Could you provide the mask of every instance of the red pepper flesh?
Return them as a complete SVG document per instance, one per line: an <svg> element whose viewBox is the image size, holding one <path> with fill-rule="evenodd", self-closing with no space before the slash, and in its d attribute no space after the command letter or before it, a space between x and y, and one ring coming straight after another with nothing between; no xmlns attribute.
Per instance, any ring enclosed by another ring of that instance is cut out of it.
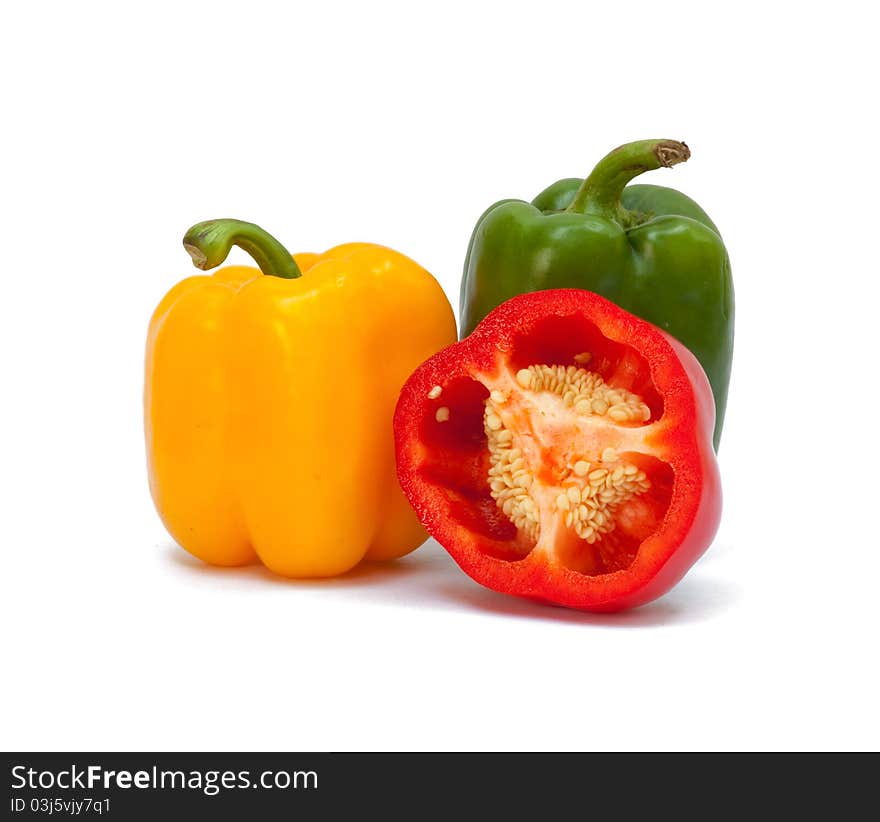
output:
<svg viewBox="0 0 880 822"><path fill-rule="evenodd" d="M421 521L470 577L495 591L590 611L612 612L648 603L672 588L708 547L718 527L721 509L720 481L712 443L714 404L708 380L693 354L669 335L596 294L578 289L559 289L518 295L492 311L466 339L441 351L418 368L403 387L394 418L399 482Z"/></svg>

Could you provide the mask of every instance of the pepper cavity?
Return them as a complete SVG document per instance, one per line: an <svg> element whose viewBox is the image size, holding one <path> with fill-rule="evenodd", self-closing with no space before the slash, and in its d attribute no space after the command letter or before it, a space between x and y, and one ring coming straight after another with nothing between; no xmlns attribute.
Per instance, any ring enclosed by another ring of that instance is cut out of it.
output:
<svg viewBox="0 0 880 822"><path fill-rule="evenodd" d="M506 388L494 387L485 401L484 427L490 458L488 477L491 496L504 514L530 543L540 543L542 531L556 532L562 526L592 546L614 530L619 506L652 488L647 473L608 443L620 444L619 429L643 426L651 419L651 410L638 394L608 385L599 374L580 366L591 359L586 352L573 357L577 365L532 365L505 376ZM564 449L546 448L543 444L563 440L569 443Z"/></svg>

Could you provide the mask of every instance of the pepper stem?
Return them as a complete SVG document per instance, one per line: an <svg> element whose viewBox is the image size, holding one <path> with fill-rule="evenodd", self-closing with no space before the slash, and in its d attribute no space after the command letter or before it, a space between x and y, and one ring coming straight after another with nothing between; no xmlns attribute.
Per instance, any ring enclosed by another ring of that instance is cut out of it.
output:
<svg viewBox="0 0 880 822"><path fill-rule="evenodd" d="M578 189L572 202L566 210L570 212L599 214L610 218L622 218L627 214L620 203L623 190L630 181L644 172L662 167L669 167L687 160L690 156L690 151L685 143L666 139L655 139L628 143L613 150L600 161Z"/></svg>
<svg viewBox="0 0 880 822"><path fill-rule="evenodd" d="M209 270L221 264L226 258L232 247L237 245L251 256L265 275L291 279L301 277L301 271L290 254L281 243L255 224L233 219L215 219L196 224L187 231L183 239L183 244L196 267L202 270Z"/></svg>

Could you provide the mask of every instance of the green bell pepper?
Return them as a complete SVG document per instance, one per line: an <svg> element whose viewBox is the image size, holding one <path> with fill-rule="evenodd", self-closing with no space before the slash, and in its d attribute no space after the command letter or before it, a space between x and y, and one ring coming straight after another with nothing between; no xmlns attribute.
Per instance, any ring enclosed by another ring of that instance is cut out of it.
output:
<svg viewBox="0 0 880 822"><path fill-rule="evenodd" d="M490 310L519 293L571 286L594 291L665 330L687 346L703 365L713 389L716 408L714 443L717 451L724 416L731 366L734 332L734 293L729 259L717 227L695 202L678 191L655 185L626 185L640 173L686 161L691 153L684 143L668 140L646 140L623 145L608 154L585 180L574 178L559 180L529 203L513 199L503 200L490 207L479 220L470 239L461 287L461 334L465 337Z"/></svg>

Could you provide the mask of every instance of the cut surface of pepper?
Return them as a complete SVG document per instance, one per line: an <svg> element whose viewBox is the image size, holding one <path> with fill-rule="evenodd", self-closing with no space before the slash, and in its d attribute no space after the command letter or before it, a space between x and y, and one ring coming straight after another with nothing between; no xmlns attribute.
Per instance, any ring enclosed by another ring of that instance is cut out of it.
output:
<svg viewBox="0 0 880 822"><path fill-rule="evenodd" d="M720 517L720 483L711 443L714 404L706 377L690 352L666 334L591 292L567 289L541 292L513 298L491 314L468 339L435 355L408 380L398 404L395 425L400 483L428 529L472 578L495 590L587 610L612 611L648 602L673 586L710 543ZM447 409L442 427L437 422L437 405Z"/></svg>

